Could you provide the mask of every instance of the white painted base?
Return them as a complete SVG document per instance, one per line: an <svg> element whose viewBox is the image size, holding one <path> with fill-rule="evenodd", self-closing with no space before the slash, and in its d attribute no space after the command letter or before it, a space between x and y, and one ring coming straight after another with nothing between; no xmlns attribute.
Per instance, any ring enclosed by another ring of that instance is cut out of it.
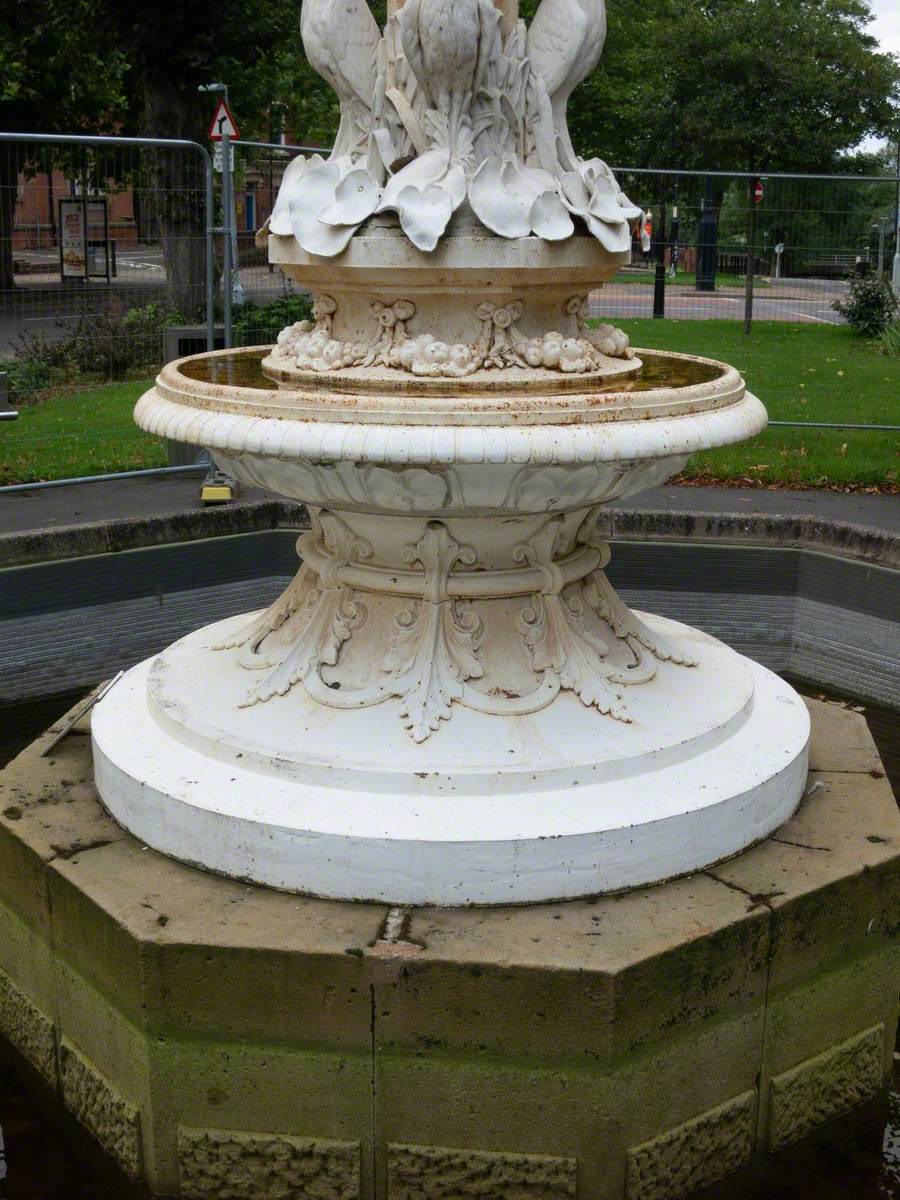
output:
<svg viewBox="0 0 900 1200"><path fill-rule="evenodd" d="M807 771L808 712L800 697L775 675L694 629L662 618L643 616L654 631L690 654L699 664L691 669L660 662L656 680L629 693L633 723L611 720L564 691L541 712L502 717L459 706L440 736L413 746L389 702L353 711L322 706L299 688L262 706L240 708L247 673L214 647L249 618L241 616L195 632L154 659L132 669L94 710L93 735L97 787L111 813L141 840L166 854L227 875L284 889L346 899L376 899L394 903L451 905L531 902L625 889L687 873L726 858L771 833L791 815L801 798Z"/></svg>

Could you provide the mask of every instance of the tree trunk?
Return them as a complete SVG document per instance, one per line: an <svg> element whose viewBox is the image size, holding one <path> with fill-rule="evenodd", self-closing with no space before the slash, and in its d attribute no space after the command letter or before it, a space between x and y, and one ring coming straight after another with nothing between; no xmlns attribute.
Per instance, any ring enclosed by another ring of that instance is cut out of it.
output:
<svg viewBox="0 0 900 1200"><path fill-rule="evenodd" d="M200 154L185 148L146 150L150 191L142 205L142 214L148 218L148 226L156 230L162 249L166 273L168 303L187 320L198 320L205 315L205 232L206 224L204 171ZM147 91L144 127L148 136L196 139L200 118L197 98L172 91L158 91L151 86Z"/></svg>
<svg viewBox="0 0 900 1200"><path fill-rule="evenodd" d="M17 197L19 162L18 145L8 144L0 148L0 293L10 292L15 286L13 266L13 238Z"/></svg>

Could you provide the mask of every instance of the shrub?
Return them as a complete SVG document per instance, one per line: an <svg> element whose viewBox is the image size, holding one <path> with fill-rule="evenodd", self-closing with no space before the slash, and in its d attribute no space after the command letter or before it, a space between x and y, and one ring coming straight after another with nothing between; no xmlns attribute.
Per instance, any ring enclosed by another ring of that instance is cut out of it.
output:
<svg viewBox="0 0 900 1200"><path fill-rule="evenodd" d="M11 389L18 399L26 399L54 385L100 379L105 380L123 379L131 371L145 372L157 368L162 360L162 337L165 326L183 323L183 318L177 311L163 304L152 303L136 309L117 304L102 312L81 312L74 325L56 322L61 334L53 339L44 335L21 334L15 349L15 360L8 364Z"/></svg>
<svg viewBox="0 0 900 1200"><path fill-rule="evenodd" d="M0 362L0 370L7 374L10 393L15 402L21 402L51 387L56 383L65 382L67 372L41 358L8 359Z"/></svg>
<svg viewBox="0 0 900 1200"><path fill-rule="evenodd" d="M879 348L883 354L895 357L900 357L900 322L894 322L885 329L881 334L879 338Z"/></svg>
<svg viewBox="0 0 900 1200"><path fill-rule="evenodd" d="M898 312L898 300L887 278L878 274L851 279L847 300L833 302L832 308L842 315L848 323L856 332L869 337L881 335L891 324Z"/></svg>
<svg viewBox="0 0 900 1200"><path fill-rule="evenodd" d="M162 338L164 327L185 322L181 314L162 304L152 303L140 308L111 308L99 314L82 315L69 338L69 354L79 374L85 376L99 376L106 380L123 379L131 370L144 371L158 368L162 360Z"/></svg>
<svg viewBox="0 0 900 1200"><path fill-rule="evenodd" d="M287 295L265 304L258 304L249 300L234 310L233 331L235 345L268 345L275 342L279 333L286 327L300 320L312 319L312 299L307 293Z"/></svg>

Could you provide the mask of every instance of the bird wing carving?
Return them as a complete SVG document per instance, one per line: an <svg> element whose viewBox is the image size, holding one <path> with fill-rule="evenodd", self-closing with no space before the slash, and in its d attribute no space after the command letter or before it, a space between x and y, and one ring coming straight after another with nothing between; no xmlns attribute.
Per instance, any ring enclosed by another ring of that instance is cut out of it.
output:
<svg viewBox="0 0 900 1200"><path fill-rule="evenodd" d="M402 44L405 55L423 90L429 96L432 109L427 118L432 136L452 154L465 157L471 145L471 120L469 115L479 62L479 48L482 31L480 0L406 0L398 15Z"/></svg>
<svg viewBox="0 0 900 1200"><path fill-rule="evenodd" d="M526 52L534 70L543 82L550 97L562 89L569 93L581 78L571 79L573 70L577 67L589 24L588 17L578 0L543 0L527 32Z"/></svg>
<svg viewBox="0 0 900 1200"><path fill-rule="evenodd" d="M380 30L365 0L304 0L301 12L301 34L308 59L317 72L332 86L342 100L358 99L367 106L371 106L376 83L378 46L381 40Z"/></svg>

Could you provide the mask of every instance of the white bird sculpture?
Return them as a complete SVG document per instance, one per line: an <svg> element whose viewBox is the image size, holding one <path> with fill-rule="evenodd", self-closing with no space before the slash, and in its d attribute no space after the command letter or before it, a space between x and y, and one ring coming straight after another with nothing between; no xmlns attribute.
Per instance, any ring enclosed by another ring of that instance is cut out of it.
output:
<svg viewBox="0 0 900 1200"><path fill-rule="evenodd" d="M465 130L471 131L469 110L481 69L483 4L478 0L407 0L398 13L403 51L415 75L430 97L432 108L431 121L443 127L443 140L452 157L464 157L471 151L470 138L465 138ZM494 23L499 23L499 12L489 5L489 13Z"/></svg>
<svg viewBox="0 0 900 1200"><path fill-rule="evenodd" d="M550 103L557 153L565 171L577 170L577 159L567 127L567 105L572 92L591 72L599 61L605 40L607 27L605 0L543 0L527 32L526 53L535 74L545 90Z"/></svg>
<svg viewBox="0 0 900 1200"><path fill-rule="evenodd" d="M303 0L301 15L301 35L308 61L339 96L341 119L331 158L336 159L352 154L367 132L377 77L377 58L381 32L365 0Z"/></svg>

